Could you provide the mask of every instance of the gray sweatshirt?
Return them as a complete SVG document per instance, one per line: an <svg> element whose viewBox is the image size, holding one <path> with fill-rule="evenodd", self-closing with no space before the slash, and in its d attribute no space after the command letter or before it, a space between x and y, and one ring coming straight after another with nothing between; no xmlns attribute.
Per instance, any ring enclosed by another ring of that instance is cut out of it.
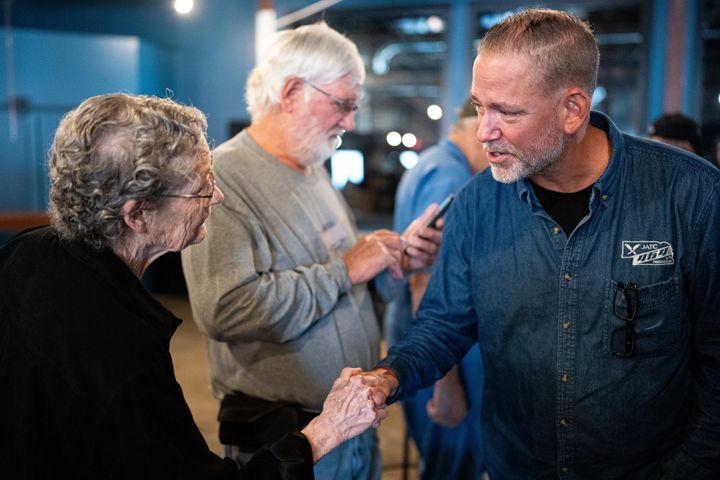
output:
<svg viewBox="0 0 720 480"><path fill-rule="evenodd" d="M291 169L259 147L245 130L214 150L216 180L225 197L224 203L214 209L206 223L208 231L205 241L182 252L182 261L195 321L206 336L213 393L219 398L235 389L264 399L293 401L313 410L319 410L335 379L345 365L370 369L379 358L379 329L367 285L351 286L342 257L356 242L357 234L353 215L340 193L333 187L324 168L318 167L309 175Z"/></svg>

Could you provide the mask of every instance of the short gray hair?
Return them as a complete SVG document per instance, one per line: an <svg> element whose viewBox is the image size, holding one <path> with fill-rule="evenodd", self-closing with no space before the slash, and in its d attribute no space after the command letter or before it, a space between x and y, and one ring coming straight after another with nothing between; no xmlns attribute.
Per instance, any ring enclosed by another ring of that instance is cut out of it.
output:
<svg viewBox="0 0 720 480"><path fill-rule="evenodd" d="M181 105L171 100L148 96L138 96L117 93L90 97L64 116L57 130L49 153L50 195L49 211L52 224L62 239L82 241L98 250L110 245L123 234L125 228L122 212L123 204L130 199L144 200L146 208L157 208L162 200L159 196L183 187L196 173L198 155L203 151L207 125L205 115L196 108Z"/></svg>
<svg viewBox="0 0 720 480"><path fill-rule="evenodd" d="M308 82L322 85L334 82L347 75L358 84L363 84L365 77L365 68L356 45L350 40L323 22L317 23L279 32L259 63L250 73L246 86L246 98L248 110L254 120L266 114L272 106L279 104L281 87L289 77L296 76Z"/></svg>
<svg viewBox="0 0 720 480"><path fill-rule="evenodd" d="M528 9L508 17L491 28L481 40L477 55L484 53L492 54L503 53L517 54L529 58L531 65L536 66L533 76L539 87L547 92L571 86L581 87L591 96L596 86L599 63L599 50L590 25L575 15L565 12L547 9Z"/></svg>

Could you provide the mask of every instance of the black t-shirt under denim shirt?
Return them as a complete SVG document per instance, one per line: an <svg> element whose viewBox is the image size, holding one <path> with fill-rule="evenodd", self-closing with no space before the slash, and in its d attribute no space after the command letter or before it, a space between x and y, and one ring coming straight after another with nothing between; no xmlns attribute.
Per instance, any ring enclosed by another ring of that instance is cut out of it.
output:
<svg viewBox="0 0 720 480"><path fill-rule="evenodd" d="M532 182L530 182L537 197L540 203L550 216L558 223L568 237L578 224L589 212L589 201L593 186L593 184L579 191L570 193L557 192L546 189Z"/></svg>

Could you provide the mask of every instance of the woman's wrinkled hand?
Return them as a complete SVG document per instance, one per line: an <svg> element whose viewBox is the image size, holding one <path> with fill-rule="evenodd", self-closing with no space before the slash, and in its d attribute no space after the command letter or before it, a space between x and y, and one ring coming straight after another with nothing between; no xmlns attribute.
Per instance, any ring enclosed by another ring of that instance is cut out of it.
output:
<svg viewBox="0 0 720 480"><path fill-rule="evenodd" d="M317 462L320 458L345 441L362 433L371 427L377 427L387 415L385 408L377 408L371 397L372 387L363 384L362 380L357 374L362 370L358 368L344 368L325 400L321 414L310 422L302 431L312 446L314 462Z"/></svg>

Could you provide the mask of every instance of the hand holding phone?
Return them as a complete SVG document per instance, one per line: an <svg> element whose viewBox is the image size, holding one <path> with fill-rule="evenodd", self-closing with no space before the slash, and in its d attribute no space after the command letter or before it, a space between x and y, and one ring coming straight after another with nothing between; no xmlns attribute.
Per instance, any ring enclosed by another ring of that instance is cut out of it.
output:
<svg viewBox="0 0 720 480"><path fill-rule="evenodd" d="M441 203L436 211L431 218L427 225L427 226L431 228L436 229L438 220L443 217L449 208L452 203L454 199L454 194L449 194Z"/></svg>
<svg viewBox="0 0 720 480"><path fill-rule="evenodd" d="M405 243L403 262L403 269L408 272L414 272L423 270L433 264L437 255L442 237L442 233L438 228L438 221L445 215L454 199L454 195L450 194L444 199L431 215L431 218L423 223L420 223L420 217L413 221L403 234L403 240ZM426 218L432 207L428 206L421 217ZM418 235L417 230L422 230L426 236ZM409 252L408 248L412 248L412 256ZM429 228L433 230L426 230Z"/></svg>

